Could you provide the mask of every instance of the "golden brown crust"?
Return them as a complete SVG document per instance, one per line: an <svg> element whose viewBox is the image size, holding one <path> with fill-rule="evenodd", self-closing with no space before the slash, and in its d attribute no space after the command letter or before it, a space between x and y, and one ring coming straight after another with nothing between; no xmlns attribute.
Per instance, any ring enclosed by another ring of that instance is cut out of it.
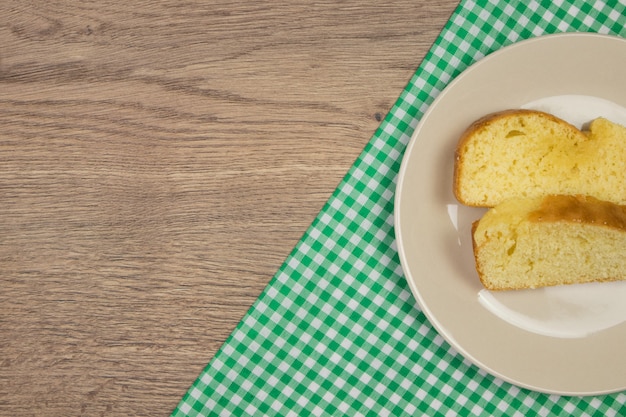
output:
<svg viewBox="0 0 626 417"><path fill-rule="evenodd" d="M484 278L484 275L481 268L477 255L477 244L475 238L475 232L479 224L479 220L477 220L472 223L471 232L472 245L473 249L475 264L475 268L479 279L483 285L486 289L493 290L488 284Z"/></svg>
<svg viewBox="0 0 626 417"><path fill-rule="evenodd" d="M575 223L584 223L604 226L626 231L626 206L600 200L590 196L574 195L548 195L543 198L540 206L535 210L529 214L529 221L546 222L550 222L563 221Z"/></svg>

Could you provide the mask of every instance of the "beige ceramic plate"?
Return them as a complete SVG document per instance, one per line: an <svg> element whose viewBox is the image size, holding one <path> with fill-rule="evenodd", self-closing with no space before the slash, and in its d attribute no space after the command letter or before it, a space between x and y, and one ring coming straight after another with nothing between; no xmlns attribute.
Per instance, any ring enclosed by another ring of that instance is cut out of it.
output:
<svg viewBox="0 0 626 417"><path fill-rule="evenodd" d="M626 84L624 76L626 65L626 40L602 35L578 33L546 36L514 44L484 58L456 78L437 98L421 120L408 146L400 171L395 200L395 228L400 259L409 285L421 308L438 331L456 350L482 369L517 385L547 393L582 395L614 392L626 389L626 355L622 354L626 341L625 283L617 283L602 287L595 284L494 294L484 291L475 272L471 245L470 226L485 210L461 206L452 194L453 154L459 135L474 120L488 113L509 108L532 107L550 111L578 124L596 116L605 114L626 121Z"/></svg>

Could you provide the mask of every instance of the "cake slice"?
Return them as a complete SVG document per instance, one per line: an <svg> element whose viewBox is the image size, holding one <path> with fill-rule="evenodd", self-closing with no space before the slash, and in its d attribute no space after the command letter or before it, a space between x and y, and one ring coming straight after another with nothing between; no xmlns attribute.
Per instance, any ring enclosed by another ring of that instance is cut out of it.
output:
<svg viewBox="0 0 626 417"><path fill-rule="evenodd" d="M511 199L487 211L484 216L473 224L472 234L477 272L484 287L490 290L510 290L599 281L612 281L626 279L626 206L618 205L591 197L562 195L548 195L543 197Z"/></svg>
<svg viewBox="0 0 626 417"><path fill-rule="evenodd" d="M591 196L618 204L626 204L626 128L603 118L599 118L591 122L587 131L582 131L570 124L547 113L531 110L508 110L486 116L473 123L461 137L456 148L453 187L456 198L465 205L481 207L492 207L510 198L517 197L535 197L547 194L578 194Z"/></svg>

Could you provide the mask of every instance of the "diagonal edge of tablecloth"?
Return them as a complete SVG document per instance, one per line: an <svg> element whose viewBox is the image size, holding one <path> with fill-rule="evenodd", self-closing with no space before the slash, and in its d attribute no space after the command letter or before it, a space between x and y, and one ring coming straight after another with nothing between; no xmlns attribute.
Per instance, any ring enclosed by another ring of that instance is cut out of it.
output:
<svg viewBox="0 0 626 417"><path fill-rule="evenodd" d="M471 365L442 340L419 309L406 286L396 252L393 225L393 190L403 151L419 119L442 89L468 66L501 47L531 37L566 31L593 32L625 36L624 4L583 1L531 3L469 0L461 2L375 134L275 276L174 410L172 416L227 415L349 415L473 414L510 415L575 413L593 415L597 412L616 415L624 413L625 393L595 397L561 397L524 390L493 377Z"/></svg>

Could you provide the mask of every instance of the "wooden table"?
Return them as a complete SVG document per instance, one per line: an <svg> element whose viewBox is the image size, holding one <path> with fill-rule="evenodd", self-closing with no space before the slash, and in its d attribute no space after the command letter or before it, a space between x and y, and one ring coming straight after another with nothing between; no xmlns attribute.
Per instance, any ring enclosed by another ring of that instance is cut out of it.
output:
<svg viewBox="0 0 626 417"><path fill-rule="evenodd" d="M281 265L380 124L457 5L458 0L305 2L291 1L103 1L93 2L4 0L0 9L0 416L168 416Z"/></svg>

